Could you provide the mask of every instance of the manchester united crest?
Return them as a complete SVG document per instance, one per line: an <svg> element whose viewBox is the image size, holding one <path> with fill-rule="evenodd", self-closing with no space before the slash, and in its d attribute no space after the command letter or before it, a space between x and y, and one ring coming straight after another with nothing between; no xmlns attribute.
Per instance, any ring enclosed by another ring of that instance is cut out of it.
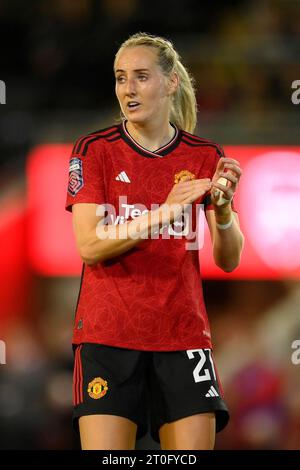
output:
<svg viewBox="0 0 300 470"><path fill-rule="evenodd" d="M91 381L88 385L88 392L90 397L94 399L99 399L103 397L107 392L108 390L107 381L106 381L100 377L98 377Z"/></svg>
<svg viewBox="0 0 300 470"><path fill-rule="evenodd" d="M191 180L195 179L195 175L188 170L183 170L178 173L175 174L174 179L174 183L176 184L182 182Z"/></svg>

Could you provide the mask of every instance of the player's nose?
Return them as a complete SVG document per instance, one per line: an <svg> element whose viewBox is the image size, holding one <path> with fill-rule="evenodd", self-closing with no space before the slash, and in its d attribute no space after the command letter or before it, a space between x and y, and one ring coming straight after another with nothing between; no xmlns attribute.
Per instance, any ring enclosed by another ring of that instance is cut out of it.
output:
<svg viewBox="0 0 300 470"><path fill-rule="evenodd" d="M135 81L132 79L128 79L126 83L125 91L127 95L131 96L135 95L136 91Z"/></svg>

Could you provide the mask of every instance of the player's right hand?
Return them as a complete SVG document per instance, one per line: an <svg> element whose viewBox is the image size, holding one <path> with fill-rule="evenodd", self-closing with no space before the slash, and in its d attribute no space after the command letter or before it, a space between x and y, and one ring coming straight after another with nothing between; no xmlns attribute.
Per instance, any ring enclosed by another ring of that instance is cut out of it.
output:
<svg viewBox="0 0 300 470"><path fill-rule="evenodd" d="M204 179L195 179L178 183L174 185L172 189L168 195L166 200L163 205L167 211L168 208L171 214L170 218L170 222L172 222L181 214L185 204L191 204L202 196L211 189L212 183L210 178L206 178Z"/></svg>

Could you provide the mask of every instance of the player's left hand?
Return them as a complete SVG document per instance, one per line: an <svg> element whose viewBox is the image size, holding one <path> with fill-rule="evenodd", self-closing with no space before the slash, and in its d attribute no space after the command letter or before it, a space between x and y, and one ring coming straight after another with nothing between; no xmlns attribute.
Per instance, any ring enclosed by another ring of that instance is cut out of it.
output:
<svg viewBox="0 0 300 470"><path fill-rule="evenodd" d="M216 189L223 191L224 195L223 194L224 199L228 201L228 203L225 202L222 206L228 205L231 201L237 189L242 172L240 167L240 163L236 160L231 158L223 157L219 161L214 175L212 179L211 197L212 203L217 205L218 198L219 198L217 194L214 194ZM224 185L217 182L220 177L226 178L227 182L227 186Z"/></svg>

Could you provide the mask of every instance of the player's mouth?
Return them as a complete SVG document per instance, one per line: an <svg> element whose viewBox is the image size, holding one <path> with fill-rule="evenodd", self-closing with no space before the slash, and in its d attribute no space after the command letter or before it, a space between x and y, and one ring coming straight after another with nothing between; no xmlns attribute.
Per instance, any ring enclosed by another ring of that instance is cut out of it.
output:
<svg viewBox="0 0 300 470"><path fill-rule="evenodd" d="M140 108L141 104L139 102L135 101L129 101L127 104L127 109L131 111L134 111Z"/></svg>

